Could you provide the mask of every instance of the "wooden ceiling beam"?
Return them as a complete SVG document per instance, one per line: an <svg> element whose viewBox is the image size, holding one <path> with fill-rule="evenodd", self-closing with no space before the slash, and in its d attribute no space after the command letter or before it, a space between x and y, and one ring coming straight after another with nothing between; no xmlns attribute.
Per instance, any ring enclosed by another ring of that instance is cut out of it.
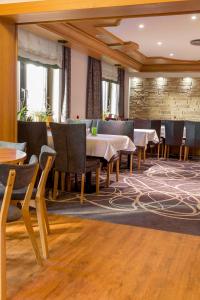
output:
<svg viewBox="0 0 200 300"><path fill-rule="evenodd" d="M137 71L140 71L142 64L136 61L125 54L118 51L119 50L114 50L112 49L104 43L86 33L81 31L77 28L69 24L58 23L58 24L54 23L52 24L41 24L37 26L39 26L56 34L57 34L66 40L73 45L82 45L83 47L92 51L99 54L100 57L106 56L117 62L123 66L124 67L133 69Z"/></svg>
<svg viewBox="0 0 200 300"><path fill-rule="evenodd" d="M19 24L26 23L34 23L58 21L83 19L104 18L109 18L113 17L120 18L150 16L172 14L183 14L187 13L200 12L200 1L196 0L97 0L93 1L87 0L43 0L45 1L33 2L26 2L18 4L0 4L0 17L6 17Z"/></svg>

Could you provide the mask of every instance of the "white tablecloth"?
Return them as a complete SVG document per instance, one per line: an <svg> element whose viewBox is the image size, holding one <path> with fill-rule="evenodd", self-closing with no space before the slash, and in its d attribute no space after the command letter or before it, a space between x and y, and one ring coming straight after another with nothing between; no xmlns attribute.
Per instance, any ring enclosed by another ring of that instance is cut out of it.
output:
<svg viewBox="0 0 200 300"><path fill-rule="evenodd" d="M97 134L97 136L92 136L90 133L87 137L87 151L86 151L88 156L93 156L105 158L108 162L115 155L116 155L118 151L128 149L134 152L136 148L134 144L129 137L120 135L115 135Z"/></svg>
<svg viewBox="0 0 200 300"><path fill-rule="evenodd" d="M165 125L162 125L161 128L161 137L165 138ZM186 137L186 127L184 127L183 136L184 140Z"/></svg>
<svg viewBox="0 0 200 300"><path fill-rule="evenodd" d="M159 137L158 139L157 133L155 129L134 129L134 144L137 146L143 147L147 147L147 146L149 142L158 143L159 141Z"/></svg>

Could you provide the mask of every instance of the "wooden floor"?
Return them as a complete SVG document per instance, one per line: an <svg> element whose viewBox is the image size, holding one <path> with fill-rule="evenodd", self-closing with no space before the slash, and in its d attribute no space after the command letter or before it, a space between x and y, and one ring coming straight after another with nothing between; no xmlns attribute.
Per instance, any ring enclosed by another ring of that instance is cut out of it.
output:
<svg viewBox="0 0 200 300"><path fill-rule="evenodd" d="M50 217L52 233L49 239L51 258L41 267L36 266L33 254L22 224L18 225L9 224L8 229L8 279L9 299L16 300L62 300L75 299L82 300L86 299L97 300L167 300L200 300L200 237L172 233L141 228L73 218L57 217Z"/></svg>

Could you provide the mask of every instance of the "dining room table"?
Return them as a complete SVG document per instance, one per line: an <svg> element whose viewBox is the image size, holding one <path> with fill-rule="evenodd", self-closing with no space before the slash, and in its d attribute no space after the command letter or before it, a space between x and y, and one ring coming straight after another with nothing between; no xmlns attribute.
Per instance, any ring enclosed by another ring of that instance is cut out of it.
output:
<svg viewBox="0 0 200 300"><path fill-rule="evenodd" d="M6 163L12 164L23 163L27 156L25 152L12 148L0 148L0 163L3 164L8 164Z"/></svg>
<svg viewBox="0 0 200 300"><path fill-rule="evenodd" d="M159 143L159 139L157 133L155 129L134 129L134 142L135 146L140 147L148 148L147 147L148 143L151 142L155 143L155 144Z"/></svg>
<svg viewBox="0 0 200 300"><path fill-rule="evenodd" d="M136 148L133 142L128 136L122 135L99 134L96 135L88 134L86 140L86 152L88 156L91 156L103 158L107 161L109 162L113 156L115 156L120 150L124 150L128 149L134 152Z"/></svg>

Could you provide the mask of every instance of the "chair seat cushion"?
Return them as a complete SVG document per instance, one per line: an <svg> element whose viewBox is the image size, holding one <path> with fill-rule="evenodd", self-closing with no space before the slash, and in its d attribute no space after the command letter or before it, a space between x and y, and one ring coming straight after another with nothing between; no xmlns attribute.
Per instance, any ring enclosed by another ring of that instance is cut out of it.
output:
<svg viewBox="0 0 200 300"><path fill-rule="evenodd" d="M86 164L86 172L89 172L94 171L98 168L100 167L100 160L95 158L90 158L92 157L88 158L87 157Z"/></svg>
<svg viewBox="0 0 200 300"><path fill-rule="evenodd" d="M26 188L21 189L15 190L14 190L12 194L12 198L10 199L15 200L23 200L25 196L26 190ZM1 184L0 187L0 200L4 199L3 198L5 189L4 188ZM31 198L34 199L35 199L37 190L35 189L37 188L34 188L33 193Z"/></svg>
<svg viewBox="0 0 200 300"><path fill-rule="evenodd" d="M10 205L9 208L8 213L7 222L13 222L20 219L22 215L21 212L21 210L17 207L13 205ZM0 201L0 208L1 210L2 202L2 201Z"/></svg>

